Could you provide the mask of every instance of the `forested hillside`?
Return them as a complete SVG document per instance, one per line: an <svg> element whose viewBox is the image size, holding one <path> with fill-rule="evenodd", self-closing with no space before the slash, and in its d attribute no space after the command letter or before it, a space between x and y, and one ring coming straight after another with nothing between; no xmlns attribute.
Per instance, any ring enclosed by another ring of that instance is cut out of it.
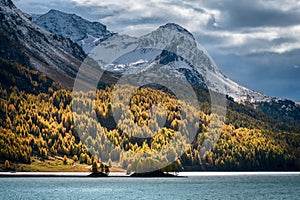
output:
<svg viewBox="0 0 300 200"><path fill-rule="evenodd" d="M159 165L155 159L148 162L141 162L134 152L155 153L169 144L173 139L178 140L183 139L179 132L179 127L193 124L198 133L183 155L178 154L176 146L168 152L156 155L167 160L172 160L177 157L176 164L186 170L300 170L300 134L299 127L279 122L250 108L240 105L228 100L228 110L225 124L217 124L223 129L216 129L219 133L207 130L211 119L217 117L210 113L209 98L206 90L199 88L194 88L198 93L201 111L192 107L188 107L189 112L182 112L181 106L185 103L177 100L172 94L152 88L139 88L131 99L126 113L121 118L118 124L113 120L112 109L118 109L118 105L111 103L113 85L96 91L95 98L82 98L92 96L88 93L77 93L73 99L71 91L63 89L56 83L40 72L33 70L0 58L0 116L0 162L4 163L7 159L10 163L23 163L30 164L33 157L41 158L46 161L50 157L56 156L65 157L83 163L91 164L94 157L100 158L103 162L115 165L133 171L138 171L142 168L147 168L143 164ZM160 125L150 121L149 110L153 104L161 104L166 111L158 114L158 118L167 120L157 133L150 132ZM90 117L79 110L72 110L73 104L82 105L91 104L95 105L94 110L97 120ZM141 132L154 136L143 139L135 137ZM86 126L90 127L89 131L84 131ZM208 151L207 147L212 147L212 151ZM130 125L133 121L137 126ZM111 143L104 142L107 138ZM220 133L220 138L214 138ZM123 94L127 93L125 88ZM144 127L155 127L150 129Z"/></svg>

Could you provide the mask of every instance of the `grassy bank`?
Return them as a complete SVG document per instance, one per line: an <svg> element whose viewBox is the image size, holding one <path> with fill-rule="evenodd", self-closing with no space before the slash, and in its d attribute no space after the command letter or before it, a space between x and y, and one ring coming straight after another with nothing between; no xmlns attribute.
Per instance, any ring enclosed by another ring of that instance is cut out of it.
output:
<svg viewBox="0 0 300 200"><path fill-rule="evenodd" d="M75 162L75 161L71 159L67 159L67 163L64 163L63 158L58 156L52 157L49 156L47 159L41 159L37 157L33 157L31 164L11 163L10 162L10 167L8 170L4 168L4 163L0 163L0 171L8 171L27 172L90 172L91 170L91 165L84 164L80 164L80 162L79 161ZM109 172L118 172L125 171L121 169L112 167Z"/></svg>

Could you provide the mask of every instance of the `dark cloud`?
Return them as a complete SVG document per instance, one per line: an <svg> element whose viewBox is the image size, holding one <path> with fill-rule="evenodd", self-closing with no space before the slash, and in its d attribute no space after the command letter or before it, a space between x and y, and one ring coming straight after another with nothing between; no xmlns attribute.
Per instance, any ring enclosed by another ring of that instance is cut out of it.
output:
<svg viewBox="0 0 300 200"><path fill-rule="evenodd" d="M264 9L257 7L252 7L248 5L248 7L241 6L237 6L229 7L228 14L228 24L229 26L238 27L254 27L265 26L269 27L278 26L282 27L283 26L298 25L300 21L300 17L298 12L282 12L281 10L269 9L271 10ZM248 4L252 4L248 0Z"/></svg>
<svg viewBox="0 0 300 200"><path fill-rule="evenodd" d="M278 2L280 6L273 7L268 1L262 1L256 0L252 1L246 0L225 0L220 3L220 1L214 0L207 1L205 0L205 4L211 8L221 9L222 13L221 21L224 28L230 28L253 27L275 27L273 26L282 27L294 25L299 25L300 19L300 13L299 9L291 8L287 10L280 8L285 6L285 2ZM297 5L293 6L297 8Z"/></svg>
<svg viewBox="0 0 300 200"><path fill-rule="evenodd" d="M294 67L300 65L300 49L291 51L280 54L279 53L263 52L254 54L246 55L232 55L228 56L220 55L214 55L213 57L221 70L222 70L224 74L241 84L257 91L259 91L270 96L274 96L278 97L291 99L296 101L300 101L300 68Z"/></svg>
<svg viewBox="0 0 300 200"><path fill-rule="evenodd" d="M294 38L282 37L281 38L273 39L271 42L277 45L283 44L286 43L290 43L297 42L297 39Z"/></svg>

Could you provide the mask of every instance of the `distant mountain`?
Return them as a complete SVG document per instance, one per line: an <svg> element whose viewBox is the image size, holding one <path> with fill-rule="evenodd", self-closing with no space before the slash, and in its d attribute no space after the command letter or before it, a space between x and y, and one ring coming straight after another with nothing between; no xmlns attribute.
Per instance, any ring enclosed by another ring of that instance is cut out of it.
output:
<svg viewBox="0 0 300 200"><path fill-rule="evenodd" d="M300 122L300 104L287 99L284 99L272 98L266 101L251 103L253 104L245 103L264 113L268 115L273 117L273 118L289 124L295 126L299 126Z"/></svg>
<svg viewBox="0 0 300 200"><path fill-rule="evenodd" d="M106 26L98 22L91 22L81 17L74 14L69 14L56 10L51 9L48 13L41 15L33 15L32 18L33 22L47 30L52 33L63 36L70 39L80 45L87 54L101 42L115 34L107 30Z"/></svg>
<svg viewBox="0 0 300 200"><path fill-rule="evenodd" d="M71 87L73 83L72 79L76 76L79 67L82 61L86 56L82 48L72 41L61 36L56 35L44 30L32 22L30 16L22 12L13 4L11 0L1 0L0 3L0 47L1 57L13 61L15 61L26 66L31 66L46 74L54 80L58 81L67 87Z"/></svg>
<svg viewBox="0 0 300 200"><path fill-rule="evenodd" d="M160 27L148 35L137 38L125 35L121 35L113 33L107 30L106 26L98 22L91 22L81 17L74 14L69 14L55 10L51 10L47 13L42 15L33 15L33 22L51 32L68 38L77 43L94 59L101 63L97 56L97 52L105 52L109 54L121 47L123 51L140 46L139 42L147 40L151 43L163 42L166 38L158 36L163 35L169 37L174 37L167 34L171 33L175 34L179 32L186 35L195 46L196 42L191 33L182 27L173 23L169 23ZM118 74L130 73L134 73L138 71L142 71L152 62L158 62L154 58L159 55L160 63L169 64L178 71L178 75L182 73L191 84L198 86L208 87L213 90L230 96L237 102L257 102L273 101L272 99L262 94L244 87L234 82L225 76L215 65L204 49L198 47L202 51L200 60L201 62L200 67L194 66L178 57L174 54L169 53L155 49L147 49L146 51L142 49L132 51L128 56L125 61L119 60L116 65L108 65L105 69ZM127 62L130 55L131 61ZM223 84L225 87L218 87Z"/></svg>

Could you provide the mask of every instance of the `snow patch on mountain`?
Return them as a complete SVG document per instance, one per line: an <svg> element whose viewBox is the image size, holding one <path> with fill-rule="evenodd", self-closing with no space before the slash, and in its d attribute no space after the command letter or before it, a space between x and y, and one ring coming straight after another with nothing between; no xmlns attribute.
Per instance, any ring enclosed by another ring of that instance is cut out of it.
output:
<svg viewBox="0 0 300 200"><path fill-rule="evenodd" d="M120 57L128 52L132 51L135 49L137 42L137 38L126 35L114 35L101 43L89 53L89 56L99 63L101 67L105 67L104 63L109 64L116 60L116 59Z"/></svg>

